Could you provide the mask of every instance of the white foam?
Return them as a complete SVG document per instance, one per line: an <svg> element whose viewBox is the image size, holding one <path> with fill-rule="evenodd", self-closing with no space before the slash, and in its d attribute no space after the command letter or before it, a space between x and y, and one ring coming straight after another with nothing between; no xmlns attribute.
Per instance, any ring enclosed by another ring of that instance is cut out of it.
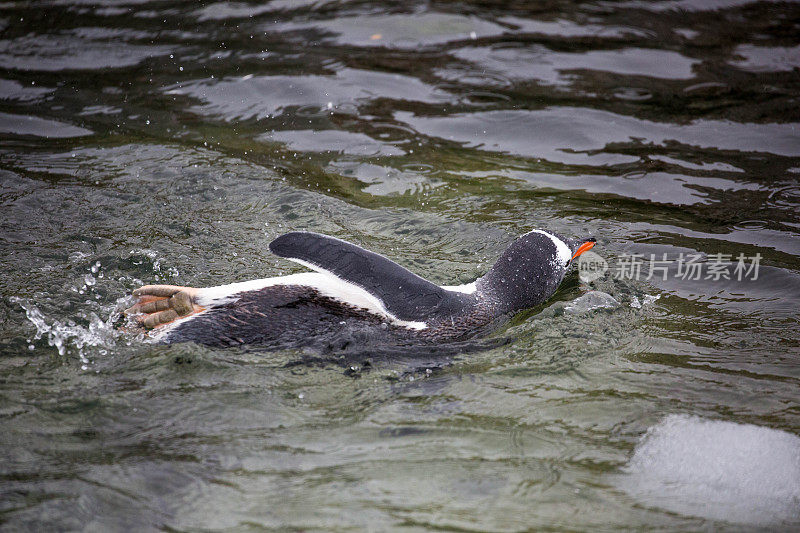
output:
<svg viewBox="0 0 800 533"><path fill-rule="evenodd" d="M670 415L646 432L618 480L622 489L647 504L682 514L727 521L759 525L792 524L800 525L800 437L787 432L753 425L709 420L687 415Z"/></svg>
<svg viewBox="0 0 800 533"><path fill-rule="evenodd" d="M578 314L598 309L609 308L617 308L620 304L614 297L601 291L590 291L585 294L577 298L565 307L565 312L572 314Z"/></svg>
<svg viewBox="0 0 800 533"><path fill-rule="evenodd" d="M654 295L649 295L645 294L641 303L637 296L633 296L630 303L631 308L640 309L645 305L651 304L657 300L662 296L660 294Z"/></svg>

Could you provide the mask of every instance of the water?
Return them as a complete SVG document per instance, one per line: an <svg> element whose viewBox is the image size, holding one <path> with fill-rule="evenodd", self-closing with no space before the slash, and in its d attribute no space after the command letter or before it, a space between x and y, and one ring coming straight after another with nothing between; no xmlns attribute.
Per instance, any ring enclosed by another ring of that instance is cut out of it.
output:
<svg viewBox="0 0 800 533"><path fill-rule="evenodd" d="M800 4L743 0L573 3L243 2L6 2L0 5L0 334L0 523L10 529L372 529L561 530L798 528L800 412L800 184ZM519 315L477 350L341 360L305 353L210 349L191 345L155 346L115 327L130 289L153 282L204 286L301 271L266 250L271 238L301 228L331 234L379 251L439 284L463 284L482 274L516 234L535 228L599 239L595 250L610 266L605 275L587 284L572 273L550 303ZM759 258L758 279L733 273L739 256ZM729 254L728 278L712 275L718 254ZM642 254L641 276L622 275L633 254ZM703 270L698 280L683 274L693 256Z"/></svg>

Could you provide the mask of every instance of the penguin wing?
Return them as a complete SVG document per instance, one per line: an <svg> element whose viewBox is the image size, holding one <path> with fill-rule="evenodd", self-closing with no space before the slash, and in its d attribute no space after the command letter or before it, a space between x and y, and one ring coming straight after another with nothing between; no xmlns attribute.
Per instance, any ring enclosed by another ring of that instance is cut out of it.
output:
<svg viewBox="0 0 800 533"><path fill-rule="evenodd" d="M269 248L275 255L295 261L320 272L334 275L365 290L380 300L388 312L402 320L417 321L437 315L456 313L467 303L469 296L444 289L430 282L383 256L342 240L324 235L310 232L291 232L278 237L270 243Z"/></svg>

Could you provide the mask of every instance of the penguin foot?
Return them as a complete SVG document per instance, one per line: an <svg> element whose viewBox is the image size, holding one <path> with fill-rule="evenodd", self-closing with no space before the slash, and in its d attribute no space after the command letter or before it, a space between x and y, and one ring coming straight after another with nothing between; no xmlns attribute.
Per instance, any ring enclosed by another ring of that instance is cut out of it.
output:
<svg viewBox="0 0 800 533"><path fill-rule="evenodd" d="M200 289L188 287L169 285L147 285L133 291L133 295L139 299L134 305L124 311L126 315L133 315L136 320L147 329L153 329L170 323L178 319L200 312L205 309L195 303L195 299Z"/></svg>

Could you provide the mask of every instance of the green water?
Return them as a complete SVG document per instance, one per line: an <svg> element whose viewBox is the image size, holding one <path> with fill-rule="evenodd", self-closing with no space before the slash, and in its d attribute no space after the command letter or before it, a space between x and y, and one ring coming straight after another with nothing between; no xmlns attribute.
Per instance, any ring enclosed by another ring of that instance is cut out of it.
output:
<svg viewBox="0 0 800 533"><path fill-rule="evenodd" d="M788 529L800 527L800 480L747 516L729 512L762 488L709 488L731 499L686 507L665 494L643 492L627 466L644 433L670 414L746 424L800 436L800 23L800 4L739 0L638 2L248 2L66 1L0 3L0 468L0 527L10 530L454 530L458 531ZM304 270L269 254L267 243L288 230L311 230L339 237L384 254L434 282L451 285L469 282L484 273L515 236L535 228L599 239L595 250L611 265L604 277L586 284L573 271L550 302L513 319L481 350L340 362L335 353L310 361L316 354L154 345L114 328L119 301L144 282L208 286ZM712 279L707 269L719 253L761 258L757 279ZM680 255L701 254L701 279L684 279L677 270ZM593 310L575 300L591 290L606 292L620 305ZM646 260L639 279L618 275L632 253ZM647 277L650 254L670 260L668 271ZM731 472L749 459L732 455L724 470Z"/></svg>

